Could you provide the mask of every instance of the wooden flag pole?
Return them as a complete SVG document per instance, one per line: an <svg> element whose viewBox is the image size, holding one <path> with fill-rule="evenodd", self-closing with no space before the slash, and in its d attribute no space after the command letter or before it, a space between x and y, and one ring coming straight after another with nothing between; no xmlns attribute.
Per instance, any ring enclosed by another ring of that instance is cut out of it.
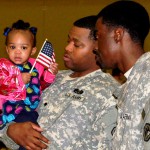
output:
<svg viewBox="0 0 150 150"><path fill-rule="evenodd" d="M34 63L29 73L31 73L36 63L38 56L39 58L40 53L42 50L44 46L47 41L47 40L46 38L41 48L39 53L38 54L37 58L36 58Z"/></svg>

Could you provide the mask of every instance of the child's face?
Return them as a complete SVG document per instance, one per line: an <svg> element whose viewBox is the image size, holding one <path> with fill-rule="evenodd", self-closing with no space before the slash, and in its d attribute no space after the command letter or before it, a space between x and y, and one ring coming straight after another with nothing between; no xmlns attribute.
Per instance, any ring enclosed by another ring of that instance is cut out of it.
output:
<svg viewBox="0 0 150 150"><path fill-rule="evenodd" d="M27 63L28 60L31 55L35 54L36 50L36 47L33 47L33 38L34 38L32 34L31 35L30 31L26 30L12 30L8 35L8 39L6 49L7 52L10 60L14 63L17 64L23 64Z"/></svg>

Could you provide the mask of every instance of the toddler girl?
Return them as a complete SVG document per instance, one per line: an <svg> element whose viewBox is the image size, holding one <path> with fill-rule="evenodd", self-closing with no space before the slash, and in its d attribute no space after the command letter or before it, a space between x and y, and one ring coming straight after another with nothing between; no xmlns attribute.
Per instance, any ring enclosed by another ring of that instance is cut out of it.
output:
<svg viewBox="0 0 150 150"><path fill-rule="evenodd" d="M31 121L36 123L38 115L36 109L40 101L40 97L41 91L54 82L55 76L57 72L57 63L53 63L50 67L46 68L37 62L31 73L30 72L32 66L36 59L30 57L35 54L36 50L36 36L37 28L33 27L30 27L30 24L25 22L21 20L19 20L13 24L11 28L5 28L4 33L6 37L6 41L5 42L6 46L6 50L8 54L9 60L2 58L0 60L0 77L1 81L0 86L1 91L0 94L0 121L1 129L7 123L12 121L19 122Z"/></svg>

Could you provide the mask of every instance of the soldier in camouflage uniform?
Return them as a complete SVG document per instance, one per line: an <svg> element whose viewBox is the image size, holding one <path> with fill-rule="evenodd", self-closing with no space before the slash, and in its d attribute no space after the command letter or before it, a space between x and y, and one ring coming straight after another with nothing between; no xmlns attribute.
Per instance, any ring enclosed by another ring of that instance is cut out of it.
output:
<svg viewBox="0 0 150 150"><path fill-rule="evenodd" d="M96 60L100 63L102 68L113 68L118 67L125 75L127 79L126 83L115 92L114 95L118 101L117 108L118 106L118 117L116 130L114 134L112 150L150 150L150 52L145 53L143 48L144 44L144 40L149 32L149 26L150 26L148 14L144 7L137 3L132 1L119 1L109 5L102 9L98 15L98 19L96 25L97 32L96 36L98 40L98 51L95 51L96 56Z"/></svg>
<svg viewBox="0 0 150 150"><path fill-rule="evenodd" d="M38 110L39 115L38 122L41 127L44 131L42 132L43 136L40 133L33 130L32 125L35 129L35 125L28 123L23 123L19 124L15 123L10 125L7 132L10 137L18 144L20 144L28 149L31 148L35 150L39 148L46 148L46 145L42 142L47 142L47 139L51 142L48 145L48 150L106 150L111 149L112 139L112 135L116 126L117 112L115 99L112 95L112 92L118 87L119 83L116 82L111 75L102 72L98 65L96 65L95 56L92 50L97 48L97 42L93 35L93 32L95 28L96 18L95 16L89 16L76 21L70 31L68 37L68 43L65 49L64 60L65 65L71 70L60 71L56 77L56 81L49 87L43 92L42 97L41 103ZM16 150L17 146L18 145L14 145L7 136L6 134L2 134L1 138L6 145ZM4 133L5 133L7 128L5 128ZM44 136L48 138L44 138Z"/></svg>

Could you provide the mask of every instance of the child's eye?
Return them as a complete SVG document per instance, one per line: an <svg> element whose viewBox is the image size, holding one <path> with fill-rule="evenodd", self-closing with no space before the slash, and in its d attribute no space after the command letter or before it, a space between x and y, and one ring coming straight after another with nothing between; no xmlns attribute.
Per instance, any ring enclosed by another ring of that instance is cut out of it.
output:
<svg viewBox="0 0 150 150"><path fill-rule="evenodd" d="M25 50L28 48L25 46L23 46L22 49Z"/></svg>
<svg viewBox="0 0 150 150"><path fill-rule="evenodd" d="M15 46L10 46L11 49L15 49Z"/></svg>

